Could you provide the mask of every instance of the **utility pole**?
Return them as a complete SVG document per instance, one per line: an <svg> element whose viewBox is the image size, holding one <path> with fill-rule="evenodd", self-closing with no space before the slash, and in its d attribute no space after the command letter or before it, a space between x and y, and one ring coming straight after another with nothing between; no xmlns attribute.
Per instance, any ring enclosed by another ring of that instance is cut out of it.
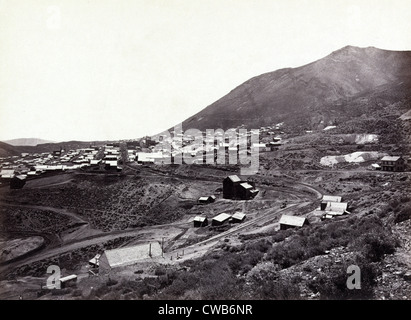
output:
<svg viewBox="0 0 411 320"><path fill-rule="evenodd" d="M152 257L151 252L151 243L149 243L149 256Z"/></svg>

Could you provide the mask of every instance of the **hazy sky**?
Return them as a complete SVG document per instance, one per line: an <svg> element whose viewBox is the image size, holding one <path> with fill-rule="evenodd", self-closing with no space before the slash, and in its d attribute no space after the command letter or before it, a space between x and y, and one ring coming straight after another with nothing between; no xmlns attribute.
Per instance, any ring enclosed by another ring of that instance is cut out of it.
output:
<svg viewBox="0 0 411 320"><path fill-rule="evenodd" d="M394 50L411 50L411 0L357 0L353 1L319 0L163 0L64 0L60 1L38 0L0 0L0 140L27 137L34 137L58 141L79 140L129 139L160 132L180 122L209 105L251 77L285 67L297 67L321 58L346 45L369 46Z"/></svg>

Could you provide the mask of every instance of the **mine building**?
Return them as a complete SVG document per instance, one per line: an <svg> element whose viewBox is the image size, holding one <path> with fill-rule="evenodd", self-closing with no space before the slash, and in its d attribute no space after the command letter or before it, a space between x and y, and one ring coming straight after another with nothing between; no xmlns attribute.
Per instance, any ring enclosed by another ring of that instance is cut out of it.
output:
<svg viewBox="0 0 411 320"><path fill-rule="evenodd" d="M235 197L236 195L236 191L241 182L241 179L236 175L232 175L227 177L223 180L223 198L227 199L231 199Z"/></svg>
<svg viewBox="0 0 411 320"><path fill-rule="evenodd" d="M228 199L233 199L248 200L253 198L258 194L258 190L255 187L253 183L241 180L237 175L232 175L227 177L223 181L223 198Z"/></svg>
<svg viewBox="0 0 411 320"><path fill-rule="evenodd" d="M215 202L216 197L213 195L209 196L200 197L198 200L198 203L201 204L207 204Z"/></svg>
<svg viewBox="0 0 411 320"><path fill-rule="evenodd" d="M73 275L75 274L71 275L68 276L64 277L63 277L59 279L60 283L61 290L62 289L67 288L67 287L76 285L77 281L77 275Z"/></svg>
<svg viewBox="0 0 411 320"><path fill-rule="evenodd" d="M348 203L342 202L328 202L325 207L322 211L326 211L328 213L326 214L341 215L349 213L347 210L348 210Z"/></svg>
<svg viewBox="0 0 411 320"><path fill-rule="evenodd" d="M99 260L101 256L100 254L96 254L93 258L89 260L89 264L91 267L95 267L94 268L99 266Z"/></svg>
<svg viewBox="0 0 411 320"><path fill-rule="evenodd" d="M299 228L309 224L308 220L304 217L293 216L287 215L282 215L279 221L280 226L280 230L285 230L291 228Z"/></svg>
<svg viewBox="0 0 411 320"><path fill-rule="evenodd" d="M237 189L236 196L241 199L244 200L248 200L254 198L255 196L258 192L252 185L246 182L242 183L237 187Z"/></svg>
<svg viewBox="0 0 411 320"><path fill-rule="evenodd" d="M321 210L325 210L326 206L327 208L328 203L332 202L336 202L338 203L342 201L342 197L340 196L336 196L324 195L322 199L321 204L320 206Z"/></svg>
<svg viewBox="0 0 411 320"><path fill-rule="evenodd" d="M405 170L405 160L400 156L386 156L381 159L381 163L382 171L389 171L400 172Z"/></svg>
<svg viewBox="0 0 411 320"><path fill-rule="evenodd" d="M26 175L18 175L10 179L10 189L22 189L26 182Z"/></svg>
<svg viewBox="0 0 411 320"><path fill-rule="evenodd" d="M194 227L198 228L199 227L204 227L208 225L208 219L205 217L200 216L196 216L193 220L194 224Z"/></svg>
<svg viewBox="0 0 411 320"><path fill-rule="evenodd" d="M99 273L109 273L113 269L117 268L132 265L144 261L151 258L161 256L162 254L162 248L158 242L152 242L148 243L127 247L109 250L104 251L104 253L100 256L99 261Z"/></svg>
<svg viewBox="0 0 411 320"><path fill-rule="evenodd" d="M226 213L222 213L216 216L212 219L212 226L219 226L224 224L228 222L231 217L232 216Z"/></svg>
<svg viewBox="0 0 411 320"><path fill-rule="evenodd" d="M245 214L241 212L237 212L233 214L230 221L232 223L240 223L244 221L246 217L246 214Z"/></svg>

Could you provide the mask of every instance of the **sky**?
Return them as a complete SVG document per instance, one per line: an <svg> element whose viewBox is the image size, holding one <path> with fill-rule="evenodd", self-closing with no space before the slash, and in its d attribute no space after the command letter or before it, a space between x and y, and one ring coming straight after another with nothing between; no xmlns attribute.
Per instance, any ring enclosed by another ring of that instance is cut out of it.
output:
<svg viewBox="0 0 411 320"><path fill-rule="evenodd" d="M0 140L19 138L39 138L56 141L83 140L82 141L132 139L161 132L181 122L214 102L251 77L286 67L297 67L319 59L347 45L395 50L411 50L411 0L401 0L205 0L0 0Z"/></svg>

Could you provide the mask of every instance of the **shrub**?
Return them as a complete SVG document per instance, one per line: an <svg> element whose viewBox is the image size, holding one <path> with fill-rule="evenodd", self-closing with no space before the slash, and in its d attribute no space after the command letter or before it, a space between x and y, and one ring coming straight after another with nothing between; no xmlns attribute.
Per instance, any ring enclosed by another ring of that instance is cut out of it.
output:
<svg viewBox="0 0 411 320"><path fill-rule="evenodd" d="M375 279L379 272L378 268L373 264L370 263L360 255L349 261L348 261L341 266L333 266L307 285L312 291L320 293L320 299L329 300L366 299L373 299L373 288L375 284ZM347 280L350 275L346 272L349 265L357 265L360 270L360 281L361 289L349 289L347 286Z"/></svg>
<svg viewBox="0 0 411 320"><path fill-rule="evenodd" d="M399 223L403 221L405 221L411 219L411 205L409 205L405 207L396 214L394 221L394 223Z"/></svg>

